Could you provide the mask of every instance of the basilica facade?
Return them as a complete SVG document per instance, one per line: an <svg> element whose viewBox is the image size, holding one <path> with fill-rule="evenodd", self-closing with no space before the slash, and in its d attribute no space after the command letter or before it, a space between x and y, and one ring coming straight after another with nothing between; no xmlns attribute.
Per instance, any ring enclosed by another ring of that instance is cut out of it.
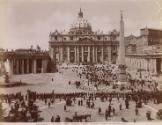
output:
<svg viewBox="0 0 162 125"><path fill-rule="evenodd" d="M55 60L56 63L80 63L84 64L97 63L114 63L114 65L117 61L119 42L119 34L120 33L115 30L106 34L102 32L97 32L93 31L90 23L84 18L82 10L80 9L78 16L74 21L71 26L68 32L60 32L56 29L55 31L50 33L49 38L49 54L51 58L51 59Z"/></svg>

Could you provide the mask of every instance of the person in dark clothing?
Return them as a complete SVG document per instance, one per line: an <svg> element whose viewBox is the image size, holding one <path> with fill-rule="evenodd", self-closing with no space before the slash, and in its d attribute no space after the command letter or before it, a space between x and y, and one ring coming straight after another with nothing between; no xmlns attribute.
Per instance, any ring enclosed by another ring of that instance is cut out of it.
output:
<svg viewBox="0 0 162 125"><path fill-rule="evenodd" d="M50 109L51 104L49 101L48 106Z"/></svg>
<svg viewBox="0 0 162 125"><path fill-rule="evenodd" d="M120 102L119 109L122 110L122 104Z"/></svg>
<svg viewBox="0 0 162 125"><path fill-rule="evenodd" d="M125 122L129 122L124 118L122 116L121 121Z"/></svg>
<svg viewBox="0 0 162 125"><path fill-rule="evenodd" d="M98 111L99 116L101 113L101 108L99 106Z"/></svg>
<svg viewBox="0 0 162 125"><path fill-rule="evenodd" d="M135 112L136 116L139 114L139 111L137 107L136 106Z"/></svg>
<svg viewBox="0 0 162 125"><path fill-rule="evenodd" d="M52 98L51 102L53 106L54 103L54 100Z"/></svg>
<svg viewBox="0 0 162 125"><path fill-rule="evenodd" d="M105 114L105 118L107 121L108 117L108 109L106 109Z"/></svg>
<svg viewBox="0 0 162 125"><path fill-rule="evenodd" d="M54 122L54 116L52 116L51 121L52 122Z"/></svg>
<svg viewBox="0 0 162 125"><path fill-rule="evenodd" d="M112 110L113 114L114 116L115 114L115 110L114 106Z"/></svg>
<svg viewBox="0 0 162 125"><path fill-rule="evenodd" d="M151 120L151 112L149 110L146 114L146 116L147 120Z"/></svg>
<svg viewBox="0 0 162 125"><path fill-rule="evenodd" d="M83 106L83 100L80 101L81 106Z"/></svg>
<svg viewBox="0 0 162 125"><path fill-rule="evenodd" d="M60 116L58 114L55 120L55 122L60 122Z"/></svg>
<svg viewBox="0 0 162 125"><path fill-rule="evenodd" d="M112 108L110 104L109 105L108 109L111 113Z"/></svg>
<svg viewBox="0 0 162 125"><path fill-rule="evenodd" d="M64 111L66 111L66 105L64 105Z"/></svg>

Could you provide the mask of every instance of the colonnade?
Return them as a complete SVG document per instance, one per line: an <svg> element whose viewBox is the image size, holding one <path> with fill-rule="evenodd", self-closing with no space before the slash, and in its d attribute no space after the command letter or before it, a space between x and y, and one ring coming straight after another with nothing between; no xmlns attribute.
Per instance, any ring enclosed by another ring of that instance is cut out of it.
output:
<svg viewBox="0 0 162 125"><path fill-rule="evenodd" d="M126 64L128 68L134 69L138 69L151 72L155 74L157 74L157 62L156 58L149 58L135 57L126 57Z"/></svg>
<svg viewBox="0 0 162 125"><path fill-rule="evenodd" d="M15 59L7 59L8 64L9 68L9 74L22 74L37 73L46 73L47 71L48 60L44 59L19 59L13 58Z"/></svg>

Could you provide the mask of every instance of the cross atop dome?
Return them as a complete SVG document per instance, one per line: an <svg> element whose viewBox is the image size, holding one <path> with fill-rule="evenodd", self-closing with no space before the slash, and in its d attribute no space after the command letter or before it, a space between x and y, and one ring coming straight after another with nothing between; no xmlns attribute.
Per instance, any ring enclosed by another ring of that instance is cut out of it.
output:
<svg viewBox="0 0 162 125"><path fill-rule="evenodd" d="M83 13L80 7L80 13L79 11L78 15L81 19L83 17Z"/></svg>

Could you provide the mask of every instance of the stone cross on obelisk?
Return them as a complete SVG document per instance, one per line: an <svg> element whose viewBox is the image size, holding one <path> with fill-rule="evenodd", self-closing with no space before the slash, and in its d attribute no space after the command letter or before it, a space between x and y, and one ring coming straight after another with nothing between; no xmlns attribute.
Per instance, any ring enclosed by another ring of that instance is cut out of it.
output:
<svg viewBox="0 0 162 125"><path fill-rule="evenodd" d="M125 84L127 82L126 73L125 57L125 49L124 34L124 24L123 17L123 13L121 10L120 28L120 32L119 45L118 58L118 62L119 74L118 83L121 84Z"/></svg>

